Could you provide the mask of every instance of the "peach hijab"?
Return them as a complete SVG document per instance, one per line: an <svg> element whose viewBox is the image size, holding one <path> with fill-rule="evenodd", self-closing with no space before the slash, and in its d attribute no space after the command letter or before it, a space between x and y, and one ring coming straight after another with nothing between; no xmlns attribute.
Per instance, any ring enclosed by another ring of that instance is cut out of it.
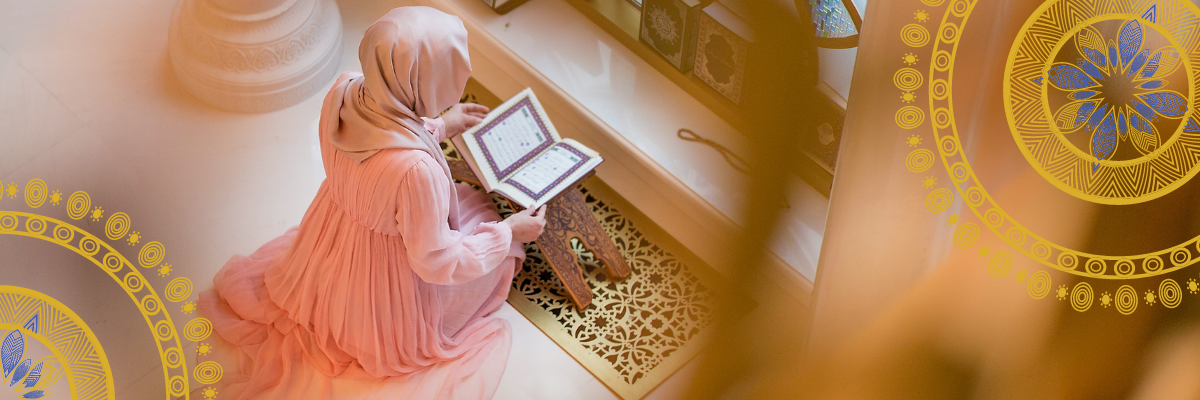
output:
<svg viewBox="0 0 1200 400"><path fill-rule="evenodd" d="M323 119L330 143L342 153L360 163L383 149L413 149L427 152L441 165L448 179L451 175L446 159L433 135L425 129L422 118L433 118L459 101L471 72L467 43L467 31L459 18L429 7L412 6L393 9L368 28L359 47L359 57L364 74L345 80L340 79L323 106ZM452 189L449 223L452 229L457 229L457 195Z"/></svg>

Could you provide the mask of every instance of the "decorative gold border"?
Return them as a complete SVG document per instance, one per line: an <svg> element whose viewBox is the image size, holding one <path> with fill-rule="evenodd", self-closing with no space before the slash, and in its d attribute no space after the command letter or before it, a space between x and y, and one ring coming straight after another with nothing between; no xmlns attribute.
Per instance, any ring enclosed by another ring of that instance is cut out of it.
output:
<svg viewBox="0 0 1200 400"><path fill-rule="evenodd" d="M4 304L3 299L10 296L19 297L12 305L18 307L12 315L0 314L0 329L17 330L27 337L31 337L46 346L63 365L64 370L62 376L67 377L71 399L111 399L115 397L115 389L111 368L106 355L98 339L84 321L68 307L51 297L31 289L0 284L0 304ZM39 333L32 332L22 326L22 320L27 319L32 313L41 317ZM66 353L50 343L63 342L71 346ZM48 311L62 313L54 316ZM74 371L81 371L78 376Z"/></svg>
<svg viewBox="0 0 1200 400"><path fill-rule="evenodd" d="M1003 83L1005 111L1013 135L1023 155L1047 181L1071 195L1090 202L1113 205L1134 204L1156 199L1180 187L1200 172L1200 165L1192 154L1200 152L1200 133L1189 133L1184 130L1188 120L1194 120L1197 114L1195 97L1200 85L1188 60L1200 54L1200 41L1195 30L1189 30L1185 25L1197 23L1200 10L1189 1L1180 2L1181 7L1162 19L1165 26L1142 19L1137 14L1120 11L1143 10L1161 5L1156 1L1141 1L1113 4L1112 9L1100 10L1102 6L1086 7L1087 0L1054 0L1042 4L1021 28L1008 56ZM1190 91L1186 96L1190 109L1169 139L1150 154L1136 159L1116 161L1103 160L1098 162L1098 170L1092 171L1090 156L1070 143L1055 124L1048 104L1042 101L1050 85L1033 83L1036 78L1046 78L1047 62L1039 57L1046 40L1055 40L1053 47L1044 53L1046 58L1053 57L1066 42L1061 38L1072 36L1079 30L1096 22L1116 19L1141 21L1143 26L1156 30L1180 53ZM1063 181L1056 173L1067 170L1046 171L1035 152L1057 154L1065 152L1074 156L1070 164L1062 167L1101 176L1099 180L1091 178L1070 182ZM1096 194L1079 186L1109 187L1106 183L1127 175L1137 184L1132 193L1120 191L1116 197ZM1079 14L1070 16L1082 19L1070 27L1058 27L1052 22L1063 13L1063 7L1067 7ZM1152 181L1169 176L1175 179L1169 184L1153 189ZM1061 33L1061 37L1049 37L1053 33ZM1183 42L1176 36L1185 36ZM1050 28L1062 28L1061 32Z"/></svg>
<svg viewBox="0 0 1200 400"><path fill-rule="evenodd" d="M1162 251L1135 256L1105 256L1074 251L1054 244L1032 233L1013 220L998 207L977 180L960 148L953 115L950 85L959 36L975 4L975 0L949 0L928 54L906 53L900 60L903 65L892 79L897 88L906 94L920 86L921 77L913 77L907 70L928 56L929 123L934 134L933 143L956 191L937 187L939 179L931 175L921 179L919 184L930 190L925 200L925 209L934 214L947 211L957 193L988 229L1010 246L1040 263L1062 271L1085 277L1116 280L1136 279L1166 274L1194 264L1200 257L1200 237ZM1158 283L1157 290L1146 290L1142 296L1130 285L1121 285L1113 295L1106 291L1097 296L1089 282L1078 282L1070 288L1063 284L1054 290L1050 275L1045 271L1027 272L1018 268L1014 279L1024 284L1031 299L1042 299L1052 292L1059 301L1068 300L1073 310L1080 312L1088 311L1096 298L1103 308L1113 307L1123 315L1131 315L1142 301L1147 306L1160 305L1174 309L1182 303L1183 288L1175 279L1167 278ZM924 148L921 134L913 134L902 139L912 149L905 158L905 167L913 173L922 173L932 168L934 151ZM1013 265L1013 255L1007 250L994 251L986 245L979 245L979 258L987 258L986 269L991 276L1000 278L1008 275ZM962 223L957 213L946 217L947 226L957 226L953 237L956 247L967 248L976 243L978 227L972 222ZM923 127L926 109L901 105L896 114L897 127L908 130ZM920 49L928 44L926 27L918 23L909 23L901 29L901 43ZM1192 294L1200 293L1200 282L1192 278L1186 281L1186 290ZM945 0L920 0L927 6L940 7ZM905 95L900 100L904 104L912 97ZM920 19L921 11L916 14L917 22L925 22ZM949 135L938 134L944 130L951 130Z"/></svg>
<svg viewBox="0 0 1200 400"><path fill-rule="evenodd" d="M967 158L962 152L953 110L952 92L953 72L959 34L966 24L975 4L973 0L953 0L943 15L933 47L934 62L930 64L929 107L932 112L934 140L942 161L958 193L976 216L992 231L1013 248L1047 266L1072 274L1101 279L1135 279L1165 274L1189 266L1200 258L1200 236L1161 251L1131 256L1107 256L1073 250L1047 240L1029 230L1006 213L987 192L975 175ZM1135 267L1126 273L1119 273L1118 263L1121 267L1131 262L1142 266L1140 274Z"/></svg>
<svg viewBox="0 0 1200 400"><path fill-rule="evenodd" d="M5 210L0 210L0 235L24 236L57 244L82 256L104 271L125 291L144 318L157 346L164 377L166 399L190 398L189 366L172 317L151 283L126 256L103 239L65 221L34 213ZM104 225L105 236L112 241L124 240L128 246L137 246L144 239L140 232L131 231L130 215L122 212L110 214ZM152 241L142 244L136 258L138 265L146 269L155 269L161 278L171 274L172 266L165 262L165 248L160 242ZM105 210L98 206L92 207L90 194L78 190L66 199L65 207L68 217L77 220L90 216L93 221L104 219ZM38 209L48 201L57 206L63 199L60 191L50 192L44 180L34 178L25 185L24 198L27 207ZM193 285L187 277L175 277L164 288L167 298L172 302L181 302L191 297ZM211 323L203 317L196 317L188 322L183 331L186 340L203 341L211 334ZM207 365L204 370L206 381L214 383L221 376L220 365ZM8 183L6 191L0 193L14 199L20 190L12 183ZM182 305L182 313L189 314L196 309L192 301ZM216 391L206 387L205 398L215 397ZM113 372L106 370L107 378L111 381Z"/></svg>

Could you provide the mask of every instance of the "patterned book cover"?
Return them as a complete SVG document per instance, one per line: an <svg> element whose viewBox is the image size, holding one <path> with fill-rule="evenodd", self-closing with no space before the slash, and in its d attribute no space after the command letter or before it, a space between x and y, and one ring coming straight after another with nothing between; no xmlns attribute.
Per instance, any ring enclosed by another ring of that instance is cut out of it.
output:
<svg viewBox="0 0 1200 400"><path fill-rule="evenodd" d="M701 2L696 0L683 1L679 0L645 0L642 7L642 20L639 35L642 41L646 43L676 68L682 72L687 72L691 69L695 43L696 19Z"/></svg>
<svg viewBox="0 0 1200 400"><path fill-rule="evenodd" d="M703 9L698 18L698 33L696 43L695 65L693 74L735 104L740 104L746 71L747 60L752 38L744 22L720 3L713 3ZM735 32L732 27L741 32Z"/></svg>

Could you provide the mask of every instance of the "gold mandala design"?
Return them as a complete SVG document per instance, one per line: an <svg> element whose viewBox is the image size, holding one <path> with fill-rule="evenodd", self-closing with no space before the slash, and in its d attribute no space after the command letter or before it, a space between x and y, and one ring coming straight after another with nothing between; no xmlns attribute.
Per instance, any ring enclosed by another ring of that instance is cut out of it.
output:
<svg viewBox="0 0 1200 400"><path fill-rule="evenodd" d="M1078 252L1051 242L1030 231L1003 211L977 179L969 161L957 143L961 143L953 111L953 73L959 38L975 5L975 0L953 0L944 14L938 29L939 34L933 44L934 63L930 64L928 81L947 83L934 94L930 84L929 108L936 117L933 125L934 141L940 144L939 155L958 193L971 201L965 202L990 230L1016 250L1047 266L1073 274L1102 279L1134 279L1165 274L1190 265L1199 257L1196 238L1167 249L1134 256L1111 256ZM1044 88L1039 89L1037 78L1044 80L1051 64L1045 62L1061 43L1058 39L1071 33L1076 27L1094 22L1094 18L1138 20L1150 26L1169 26L1179 49L1200 58L1200 36L1195 25L1200 22L1200 11L1189 2L1070 0L1055 0L1043 4L1029 19L1011 53L1005 83L1005 98L1020 96L1039 99L1037 105L1005 103L1018 145L1029 158L1033 143L1048 146L1056 140L1050 126L1053 122L1041 100ZM1194 133L1180 132L1160 147L1156 156L1124 161L1102 160L1096 163L1096 176L1120 175L1131 184L1111 180L1103 190L1084 195L1105 197L1088 199L1099 203L1124 204L1147 200L1161 195L1180 185L1198 171L1196 154L1200 154L1200 133L1194 144L1191 138ZM1051 153L1037 152L1031 162L1038 168L1038 160L1047 160L1047 165L1072 164L1067 170L1078 176L1082 164L1091 174L1094 160L1070 161L1079 155L1064 147ZM1172 171L1151 167L1160 161L1186 166ZM1179 124L1182 132L1195 122L1190 115L1187 123ZM1033 134L1027 127L1041 127L1043 133ZM1190 105L1196 90L1191 89L1187 96ZM1193 76L1190 65L1185 63L1189 80ZM1052 183L1066 175L1047 177ZM1129 263L1143 268L1129 271ZM1154 16L1145 14L1146 10L1157 10ZM1144 172L1145 179L1135 177Z"/></svg>
<svg viewBox="0 0 1200 400"><path fill-rule="evenodd" d="M57 398L86 399L114 399L115 388L111 369L103 349L92 331L80 317L62 303L40 292L20 287L0 285L0 331L5 339L3 354L4 361L12 360L20 363L23 358L31 362L16 365L31 365L34 370L25 369L31 378L13 376L13 381L24 381L14 389L22 389L23 382L35 382L28 388L16 394L22 398L40 398L47 395ZM41 358L25 358L25 350L30 339L40 343L51 351L52 356ZM55 381L66 381L70 394L66 396L53 390ZM11 349L19 346L22 353L14 358ZM11 339L21 337L18 346L11 346L19 341ZM41 379L33 378L39 375Z"/></svg>
<svg viewBox="0 0 1200 400"><path fill-rule="evenodd" d="M25 222L18 225L27 229L16 228L0 231L0 234L19 235L49 241L67 248L86 258L109 274L112 279L117 282L137 305L152 332L156 332L156 323L167 327L165 336L159 336L156 344L161 358L165 361L168 350L181 348L171 317L160 309L161 302L153 287L141 283L147 281L133 264L114 248L97 237L86 231L60 220L30 213L0 210L0 219L11 218ZM188 370L181 367L172 368L164 365L163 369L164 377L167 381L167 399L187 394L187 383L174 383L181 381L186 382ZM52 224L56 227L49 232L54 232L62 228L74 231L70 236L81 238L75 243L58 241L54 234L47 235L45 230L34 230L28 229L36 220L43 224Z"/></svg>
<svg viewBox="0 0 1200 400"><path fill-rule="evenodd" d="M190 374L176 327L158 292L137 267L150 268L158 267L165 257L165 249L160 242L149 242L138 250L137 264L103 239L66 221L39 214L18 211L0 210L0 235L22 236L50 242L72 251L89 260L112 278L127 294L143 317L155 340L162 367L165 386L164 397L168 399L190 398ZM97 205L93 210L90 197L85 191L77 191L62 205L70 218L78 220L90 215L97 221L105 215ZM130 217L122 211L110 214L103 224L103 235L113 240L121 240L126 234L139 236L126 242L130 247L140 243L141 235L137 232L129 233ZM72 390L85 383L86 373L100 371L108 381L109 390L107 396L74 398L113 398L111 390L112 373L103 357L103 352L99 350L96 362L105 365L102 369L87 367L75 371L68 369L64 375L72 384ZM175 302L186 300L191 294L191 281L179 276L165 287L168 300ZM48 190L44 182L34 178L27 187L26 204L32 208L42 207ZM15 315L20 316L23 311L6 303L5 292L0 289L0 329L4 329L4 322ZM72 339L69 351L81 351L87 349L84 339ZM64 314L46 314L45 318L59 318L45 323L60 324ZM55 190L50 204L58 205L61 198L61 192ZM86 334L98 349L99 344L91 333ZM9 194L15 196L18 189L10 184ZM4 286L0 288L13 288L35 293L26 289ZM47 299L49 305L54 299ZM46 325L51 328L59 325Z"/></svg>
<svg viewBox="0 0 1200 400"><path fill-rule="evenodd" d="M1093 0L1057 0L1044 3L1024 25L1011 50L1004 83L1005 107L1015 141L1026 158L1045 179L1071 195L1100 204L1134 204L1158 198L1183 185L1200 170L1200 127L1195 120L1197 85L1190 60L1200 56L1200 9L1188 1L1163 2L1151 1L1112 2ZM1131 80L1141 94L1131 97L1106 88ZM1120 161L1112 157L1122 147L1137 147L1142 156ZM1070 143L1069 136L1094 135L1088 152ZM1107 22L1110 27L1120 23L1120 32L1107 42L1098 29ZM1062 89L1070 92L1071 102L1052 109L1049 99L1062 96ZM1159 132L1155 122L1180 119L1187 121L1167 126L1168 131ZM1154 36L1170 43L1166 46L1142 48ZM1183 95L1165 87L1172 81L1186 83ZM1061 54L1071 54L1069 62L1055 59Z"/></svg>

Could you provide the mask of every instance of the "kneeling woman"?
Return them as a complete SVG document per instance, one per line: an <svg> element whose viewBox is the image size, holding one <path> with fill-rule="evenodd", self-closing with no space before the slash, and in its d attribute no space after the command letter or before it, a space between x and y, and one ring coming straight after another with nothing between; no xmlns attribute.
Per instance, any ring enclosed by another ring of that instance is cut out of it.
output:
<svg viewBox="0 0 1200 400"><path fill-rule="evenodd" d="M483 399L493 395L512 345L507 322L490 316L504 302L514 274L524 258L522 243L536 239L545 224L541 212L526 210L502 221L484 193L453 182L438 143L478 123L488 109L479 105L458 104L471 69L467 51L467 33L460 19L427 7L403 7L392 10L368 29L358 51L364 74L342 73L325 99L319 129L322 158L327 177L299 225L261 247L249 257L235 256L214 276L214 289L200 295L200 313L213 322L216 357L227 370L219 391L222 398L344 398Z"/></svg>

